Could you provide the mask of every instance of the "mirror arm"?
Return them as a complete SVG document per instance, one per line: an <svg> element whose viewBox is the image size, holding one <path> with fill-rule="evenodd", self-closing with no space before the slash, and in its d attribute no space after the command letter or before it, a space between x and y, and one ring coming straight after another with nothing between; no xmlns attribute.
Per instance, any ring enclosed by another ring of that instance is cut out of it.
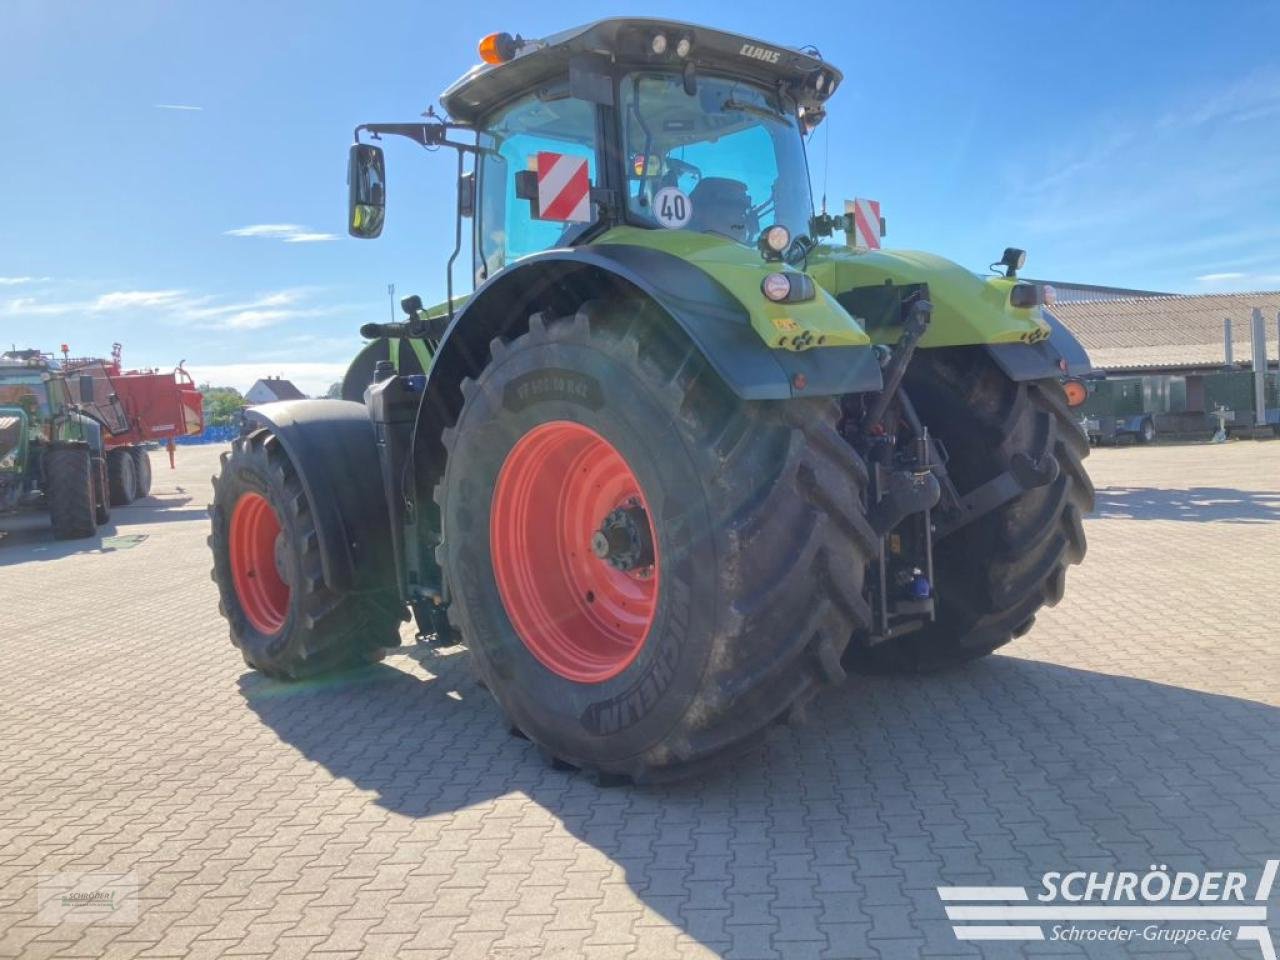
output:
<svg viewBox="0 0 1280 960"><path fill-rule="evenodd" d="M358 125L354 131L354 140L359 143L361 131L369 132L371 139L381 139L382 135L393 135L406 137L425 147L434 147L445 146L464 152L480 153L480 149L474 144L461 143L447 139L447 132L452 129L473 129L465 125L442 122L430 123L371 123Z"/></svg>

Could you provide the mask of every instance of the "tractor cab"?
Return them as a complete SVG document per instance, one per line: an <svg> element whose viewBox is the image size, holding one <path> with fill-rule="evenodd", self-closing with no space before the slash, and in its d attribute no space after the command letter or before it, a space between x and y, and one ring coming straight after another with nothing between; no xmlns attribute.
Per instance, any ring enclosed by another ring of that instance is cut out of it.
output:
<svg viewBox="0 0 1280 960"><path fill-rule="evenodd" d="M824 117L823 105L842 77L813 51L799 51L700 27L659 20L614 19L538 41L500 33L485 38L480 48L484 61L442 94L441 103L452 119L440 125L374 124L361 127L376 139L386 132L406 135L427 145L445 142L450 129L474 132L475 144L454 144L471 157L469 170L460 162L460 212L473 218L475 278L477 285L517 259L543 250L584 244L619 226L706 234L765 249L768 259L782 259L795 242L812 235L813 208L803 139ZM378 235L386 189L380 150L359 142L352 150L351 233L359 237Z"/></svg>

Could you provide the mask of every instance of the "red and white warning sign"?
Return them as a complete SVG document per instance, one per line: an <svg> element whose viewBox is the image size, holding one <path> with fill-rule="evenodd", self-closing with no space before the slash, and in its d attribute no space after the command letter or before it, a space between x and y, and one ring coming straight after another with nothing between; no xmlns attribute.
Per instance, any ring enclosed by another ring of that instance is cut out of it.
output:
<svg viewBox="0 0 1280 960"><path fill-rule="evenodd" d="M538 152L537 157L537 198L540 219L573 222L586 222L591 220L590 207L590 185L587 158L549 152Z"/></svg>
<svg viewBox="0 0 1280 960"><path fill-rule="evenodd" d="M852 215L853 229L849 239L853 246L870 249L879 249L881 245L881 218L879 201L863 199L845 200L845 212Z"/></svg>

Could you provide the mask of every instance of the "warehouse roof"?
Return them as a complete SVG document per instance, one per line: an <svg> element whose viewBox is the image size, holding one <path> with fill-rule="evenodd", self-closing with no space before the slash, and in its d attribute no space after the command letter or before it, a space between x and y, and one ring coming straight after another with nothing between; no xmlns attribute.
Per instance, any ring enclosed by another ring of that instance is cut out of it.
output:
<svg viewBox="0 0 1280 960"><path fill-rule="evenodd" d="M1274 365L1277 347L1277 315L1280 311L1280 291L1269 292L1147 297L1059 303L1051 310L1084 344L1096 369L1112 371L1162 369L1221 368L1225 363L1224 318L1232 319L1232 362L1247 365L1253 360L1250 327L1253 308L1261 308L1265 321L1268 360Z"/></svg>

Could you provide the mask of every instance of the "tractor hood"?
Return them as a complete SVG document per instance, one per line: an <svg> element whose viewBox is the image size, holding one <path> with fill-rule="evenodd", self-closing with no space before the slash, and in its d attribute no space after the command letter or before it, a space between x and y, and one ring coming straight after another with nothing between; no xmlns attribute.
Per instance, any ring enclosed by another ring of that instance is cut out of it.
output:
<svg viewBox="0 0 1280 960"><path fill-rule="evenodd" d="M896 312L873 316L869 304L881 302L873 295L886 286L903 287L926 283L934 309L932 322L920 345L926 347L1013 343L1037 343L1049 337L1051 329L1039 307L1022 308L1011 305L1010 292L1018 281L1001 277L981 277L951 261L928 253L909 251L861 251L823 245L808 256L809 272L816 282L854 312L875 342L893 342L898 336Z"/></svg>

